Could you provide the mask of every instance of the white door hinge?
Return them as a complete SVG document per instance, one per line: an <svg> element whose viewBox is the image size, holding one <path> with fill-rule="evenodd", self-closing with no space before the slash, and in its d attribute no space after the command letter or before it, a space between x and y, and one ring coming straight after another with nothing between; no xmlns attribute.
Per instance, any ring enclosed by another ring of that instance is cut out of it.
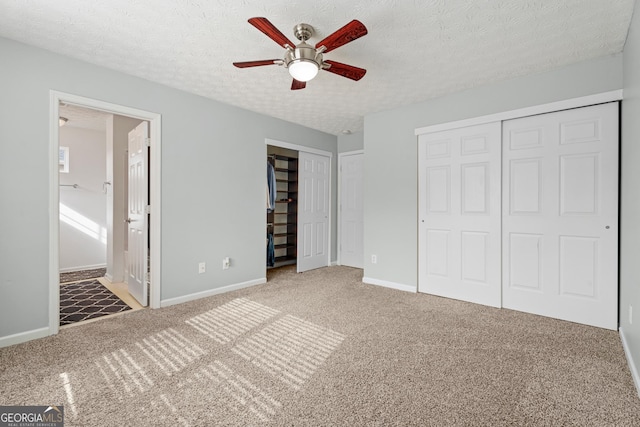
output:
<svg viewBox="0 0 640 427"><path fill-rule="evenodd" d="M150 214L151 212L151 207L152 206L149 205L145 206L145 212L146 214Z"/></svg>
<svg viewBox="0 0 640 427"><path fill-rule="evenodd" d="M149 284L151 280L151 276L149 272L148 271L145 275L145 281L148 285Z"/></svg>
<svg viewBox="0 0 640 427"><path fill-rule="evenodd" d="M151 147L151 139L148 137L146 137L145 140L145 144L147 147Z"/></svg>

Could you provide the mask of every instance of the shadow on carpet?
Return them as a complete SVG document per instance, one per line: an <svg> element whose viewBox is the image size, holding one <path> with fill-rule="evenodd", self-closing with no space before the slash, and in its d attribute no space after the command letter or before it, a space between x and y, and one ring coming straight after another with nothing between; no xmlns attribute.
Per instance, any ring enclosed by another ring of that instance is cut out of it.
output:
<svg viewBox="0 0 640 427"><path fill-rule="evenodd" d="M97 280L92 278L90 280L60 285L60 325L62 326L74 323L130 310L131 308Z"/></svg>

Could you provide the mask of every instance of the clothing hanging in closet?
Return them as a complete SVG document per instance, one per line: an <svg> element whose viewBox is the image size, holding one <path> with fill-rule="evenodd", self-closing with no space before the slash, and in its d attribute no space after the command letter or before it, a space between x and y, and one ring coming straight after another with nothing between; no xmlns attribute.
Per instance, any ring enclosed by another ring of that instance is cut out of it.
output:
<svg viewBox="0 0 640 427"><path fill-rule="evenodd" d="M275 208L277 188L275 173L275 170L273 166L270 162L267 162L267 195L268 193L267 202L267 211L272 212Z"/></svg>
<svg viewBox="0 0 640 427"><path fill-rule="evenodd" d="M267 266L272 268L275 264L275 251L273 235L270 232L267 236Z"/></svg>

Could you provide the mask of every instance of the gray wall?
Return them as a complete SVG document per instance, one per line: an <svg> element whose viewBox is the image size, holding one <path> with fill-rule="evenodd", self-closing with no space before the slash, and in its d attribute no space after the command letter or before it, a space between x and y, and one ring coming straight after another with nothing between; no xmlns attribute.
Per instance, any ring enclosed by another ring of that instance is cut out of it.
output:
<svg viewBox="0 0 640 427"><path fill-rule="evenodd" d="M69 147L69 173L59 173L59 181L61 185L59 195L61 217L59 232L59 259L61 271L75 271L93 267L103 267L106 263L106 197L103 191L103 183L106 177L106 132L74 127L71 122L59 129L59 145ZM78 188L67 186L77 184Z"/></svg>
<svg viewBox="0 0 640 427"><path fill-rule="evenodd" d="M334 136L223 104L127 75L0 38L0 94L0 141L2 148L0 159L0 307L0 338L48 326L49 200L49 112L50 89L162 114L162 299L164 300L265 277L265 137L334 152L332 205L335 212L337 140ZM231 256L233 268L223 271L221 265L224 256ZM207 274L196 274L199 261L207 262ZM337 221L333 220L332 235L334 260Z"/></svg>
<svg viewBox="0 0 640 427"><path fill-rule="evenodd" d="M640 298L640 169L638 165L640 160L640 18L637 3L624 51L624 99L622 109L621 185L620 264L620 326L636 371L640 368ZM633 324L629 323L629 306L634 306Z"/></svg>
<svg viewBox="0 0 640 427"><path fill-rule="evenodd" d="M363 150L364 146L364 134L363 130L358 132L353 132L352 134L344 135L338 135L337 140L338 148L338 152L340 153L359 150Z"/></svg>
<svg viewBox="0 0 640 427"><path fill-rule="evenodd" d="M578 97L622 88L622 54L573 65L542 74L532 75L481 87L405 107L366 116L364 130L365 168L365 193L364 197L365 227L365 277L413 287L417 285L417 140L414 132L416 128ZM377 264L370 263L372 254L377 254Z"/></svg>

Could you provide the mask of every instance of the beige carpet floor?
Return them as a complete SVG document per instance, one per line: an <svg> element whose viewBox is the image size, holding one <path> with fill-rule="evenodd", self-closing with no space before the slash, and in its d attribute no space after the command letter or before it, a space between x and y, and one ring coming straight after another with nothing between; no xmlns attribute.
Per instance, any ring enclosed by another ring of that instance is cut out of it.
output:
<svg viewBox="0 0 640 427"><path fill-rule="evenodd" d="M640 399L636 393L617 332L420 294L407 293L361 283L362 270L334 266L298 275L290 268L272 270L267 284L158 310L142 310L63 330L56 336L0 349L0 405L64 405L67 426L420 426L640 426Z"/></svg>

